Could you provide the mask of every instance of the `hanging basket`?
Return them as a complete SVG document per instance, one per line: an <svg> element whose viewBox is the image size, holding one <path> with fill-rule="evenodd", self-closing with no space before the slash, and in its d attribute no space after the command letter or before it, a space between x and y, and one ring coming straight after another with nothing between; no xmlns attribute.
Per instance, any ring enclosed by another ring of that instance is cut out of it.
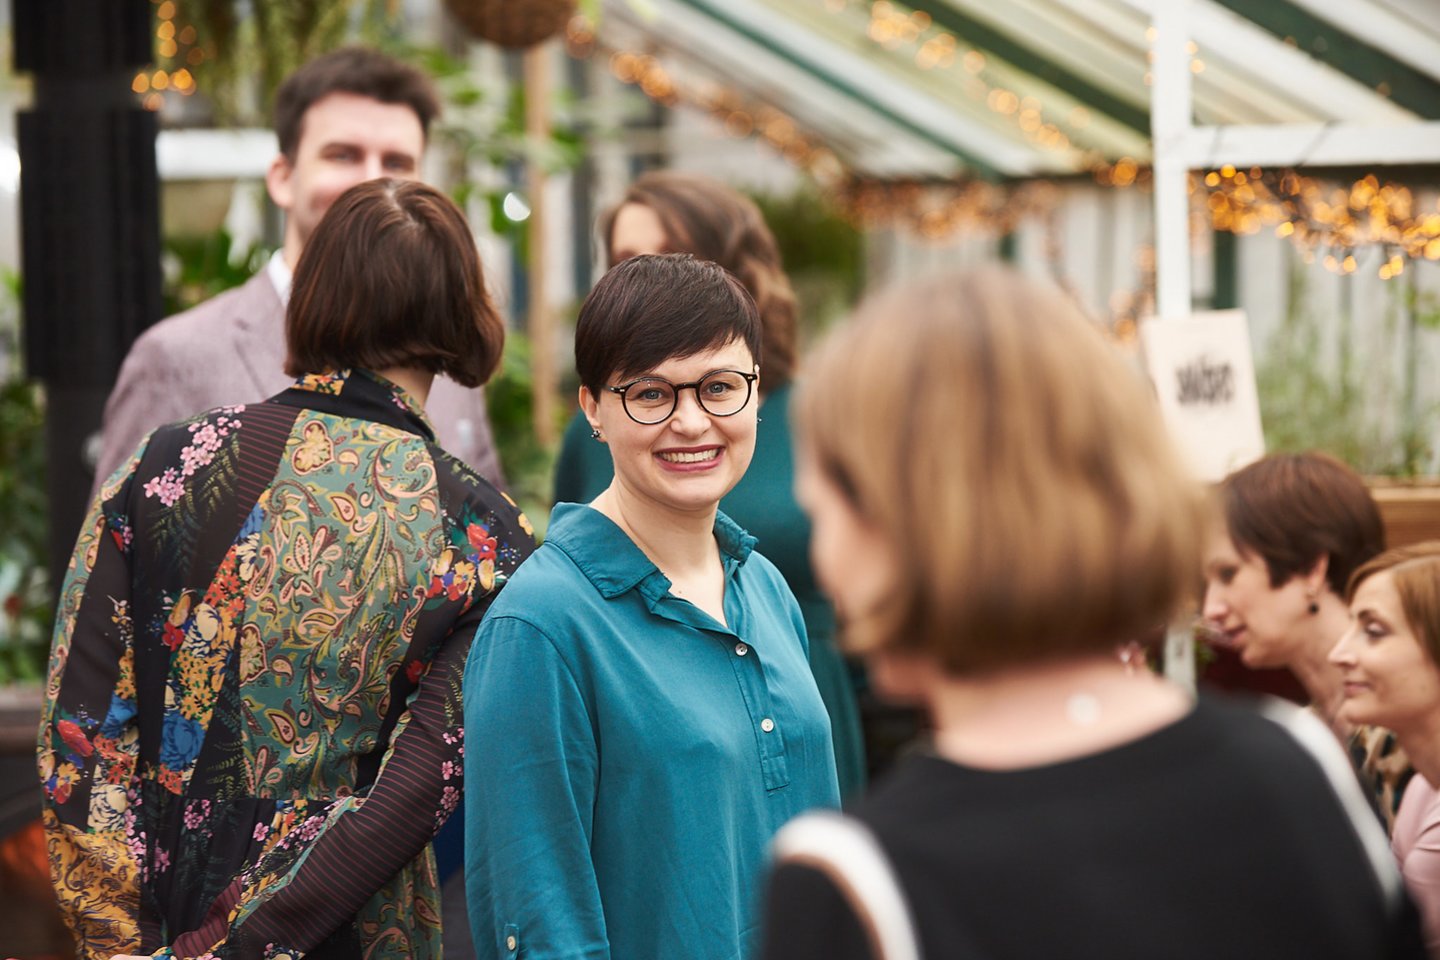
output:
<svg viewBox="0 0 1440 960"><path fill-rule="evenodd" d="M532 46L562 31L576 11L576 0L445 0L446 7L466 29L477 38L508 48L522 48Z"/></svg>

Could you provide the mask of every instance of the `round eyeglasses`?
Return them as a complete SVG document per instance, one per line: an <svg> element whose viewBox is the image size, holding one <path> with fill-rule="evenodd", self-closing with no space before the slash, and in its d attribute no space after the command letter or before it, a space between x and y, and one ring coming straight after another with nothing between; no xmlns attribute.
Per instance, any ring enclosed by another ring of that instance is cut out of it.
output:
<svg viewBox="0 0 1440 960"><path fill-rule="evenodd" d="M668 419L677 408L680 391L693 388L700 407L712 416L727 417L739 413L749 401L758 374L729 370L720 370L709 373L698 381L676 384L659 377L643 377L616 386L606 386L607 390L620 396L625 412L635 422L648 425L658 424Z"/></svg>

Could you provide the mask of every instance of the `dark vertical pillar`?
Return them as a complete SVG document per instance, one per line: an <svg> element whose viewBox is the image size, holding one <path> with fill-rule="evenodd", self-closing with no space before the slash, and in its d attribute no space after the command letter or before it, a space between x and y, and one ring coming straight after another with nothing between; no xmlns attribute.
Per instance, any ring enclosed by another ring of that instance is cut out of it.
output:
<svg viewBox="0 0 1440 960"><path fill-rule="evenodd" d="M594 196L595 166L587 150L574 170L570 192L572 224L573 284L577 296L583 298L593 284L593 266L595 262L594 237ZM592 93L588 71L591 60L567 56L566 77L570 95L580 102L584 102ZM589 137L594 133L593 127L587 124L581 131L582 136Z"/></svg>
<svg viewBox="0 0 1440 960"><path fill-rule="evenodd" d="M1212 300L1212 309L1230 309L1239 306L1238 291L1238 239L1235 234L1227 230L1216 229L1213 233L1214 288Z"/></svg>
<svg viewBox="0 0 1440 960"><path fill-rule="evenodd" d="M18 116L18 142L22 168L20 195L24 292L24 339L28 374L45 382L47 402L47 485L50 501L50 568L57 588L87 504L93 475L84 451L87 439L99 429L104 401L131 341L160 314L158 183L155 156L156 117L137 104L130 85L137 69L151 61L152 6L149 0L13 0L15 69L34 75L34 106Z"/></svg>
<svg viewBox="0 0 1440 960"><path fill-rule="evenodd" d="M998 240L997 249L997 254L1001 261L1010 264L1016 263L1018 258L1018 235L1012 230L1001 235Z"/></svg>

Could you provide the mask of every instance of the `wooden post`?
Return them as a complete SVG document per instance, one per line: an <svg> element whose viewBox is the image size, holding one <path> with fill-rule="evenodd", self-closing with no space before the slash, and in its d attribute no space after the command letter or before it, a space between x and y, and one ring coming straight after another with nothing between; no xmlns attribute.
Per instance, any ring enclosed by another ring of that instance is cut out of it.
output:
<svg viewBox="0 0 1440 960"><path fill-rule="evenodd" d="M1189 0L1169 0L1156 6L1153 22L1154 31L1151 100L1157 279L1157 317L1162 320L1183 318L1191 314L1191 289L1189 227L1189 201L1186 183L1189 165L1185 150L1187 137L1192 125L1192 99L1188 24Z"/></svg>
<svg viewBox="0 0 1440 960"><path fill-rule="evenodd" d="M1157 316L1160 321L1183 318L1191 313L1191 291L1188 194L1186 183L1188 164L1184 150L1187 135L1192 125L1192 95L1188 45L1189 0L1166 0L1155 5L1151 100L1156 249ZM1163 654L1164 673L1171 679L1193 691L1196 682L1194 638L1187 626L1171 626L1167 633Z"/></svg>
<svg viewBox="0 0 1440 960"><path fill-rule="evenodd" d="M533 382L533 415L536 438L544 446L553 446L557 442L555 408L558 384L553 314L548 301L548 277L547 258L548 226L546 191L548 176L542 165L532 157L527 172L530 211L528 238L528 285L529 289L527 327L530 339ZM554 41L547 41L527 49L523 56L523 73L525 88L525 119L527 140L536 148L550 137L551 65Z"/></svg>

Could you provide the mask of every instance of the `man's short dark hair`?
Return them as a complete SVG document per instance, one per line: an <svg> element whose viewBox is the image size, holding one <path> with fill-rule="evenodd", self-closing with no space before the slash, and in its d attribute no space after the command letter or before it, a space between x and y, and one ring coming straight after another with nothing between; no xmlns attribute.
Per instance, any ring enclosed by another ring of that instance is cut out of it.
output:
<svg viewBox="0 0 1440 960"><path fill-rule="evenodd" d="M308 62L289 76L277 90L274 112L274 125L282 155L293 159L303 133L304 116L310 107L331 94L346 93L370 98L383 103L410 107L418 117L423 133L427 138L431 121L440 114L440 103L432 80L418 69L372 48L351 46L330 52Z"/></svg>
<svg viewBox="0 0 1440 960"><path fill-rule="evenodd" d="M465 218L454 202L433 187L414 181L378 179L356 185L340 196L322 218L297 263L286 318L287 354L285 372L292 376L350 368L381 371L391 367L414 367L447 375L467 388L482 385L499 365L505 328L486 291L476 245Z"/></svg>
<svg viewBox="0 0 1440 960"><path fill-rule="evenodd" d="M755 303L742 283L718 265L683 253L631 257L607 271L584 301L577 322L575 336L576 367L581 382L596 398L612 377L626 378L649 372L671 358L687 357L737 341L745 343L757 365L761 360L761 324Z"/></svg>

